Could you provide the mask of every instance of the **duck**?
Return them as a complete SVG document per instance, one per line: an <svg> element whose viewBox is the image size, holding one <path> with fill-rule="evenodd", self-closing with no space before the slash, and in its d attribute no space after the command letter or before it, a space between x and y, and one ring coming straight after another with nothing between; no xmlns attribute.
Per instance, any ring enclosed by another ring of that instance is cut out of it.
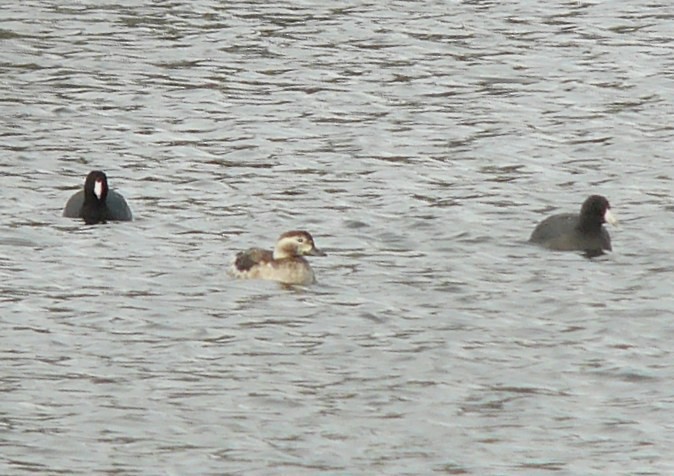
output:
<svg viewBox="0 0 674 476"><path fill-rule="evenodd" d="M583 251L587 257L594 257L602 255L606 251L612 251L610 234L603 225L606 223L617 226L617 220L611 211L610 203L606 197L599 195L590 195L582 205L579 214L571 213L563 213L550 216L546 218L536 226L531 235L529 241L551 250L562 251Z"/></svg>
<svg viewBox="0 0 674 476"><path fill-rule="evenodd" d="M273 251L259 248L250 248L237 254L231 269L231 274L237 279L259 279L275 281L285 284L298 285L308 285L316 282L315 275L309 263L303 256L327 256L324 252L318 249L311 234L302 230L294 230L285 232L279 236Z"/></svg>
<svg viewBox="0 0 674 476"><path fill-rule="evenodd" d="M119 193L109 188L106 174L100 170L90 171L85 180L83 189L72 195L67 202L63 210L63 216L69 218L82 218L87 225L102 223L109 221L129 221L133 219L132 213L124 197Z"/></svg>

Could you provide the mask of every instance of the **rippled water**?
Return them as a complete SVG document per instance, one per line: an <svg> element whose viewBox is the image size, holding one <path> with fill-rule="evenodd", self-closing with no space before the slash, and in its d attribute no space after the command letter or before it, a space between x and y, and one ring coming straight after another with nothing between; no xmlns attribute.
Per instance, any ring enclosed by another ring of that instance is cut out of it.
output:
<svg viewBox="0 0 674 476"><path fill-rule="evenodd" d="M674 95L674 7L666 1L604 2L256 2L60 2L39 0L0 5L0 196L3 206L0 246L0 474L673 474L674 373L672 369L674 209L671 196ZM524 243L536 223L551 212L576 210L589 193L606 194L623 224L612 231L614 254L594 260L542 250ZM285 289L269 282L231 280L225 271L235 251L253 245L271 247L278 233L295 228L309 229L329 257L311 259L320 283L309 288ZM137 218L134 222L89 227L59 216L62 207L90 170L99 168L127 198Z"/></svg>

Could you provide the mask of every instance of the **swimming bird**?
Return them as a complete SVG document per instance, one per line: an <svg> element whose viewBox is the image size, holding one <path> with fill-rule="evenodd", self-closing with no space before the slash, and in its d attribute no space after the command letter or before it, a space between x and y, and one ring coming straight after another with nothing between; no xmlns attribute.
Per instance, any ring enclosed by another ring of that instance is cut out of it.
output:
<svg viewBox="0 0 674 476"><path fill-rule="evenodd" d="M605 197L598 195L592 195L586 199L581 208L580 214L568 213L556 214L545 219L537 225L530 237L529 241L540 245L551 250L566 251L584 251L589 258L603 254L604 250L612 251L610 235L603 225L605 223L616 225L617 221L611 212L610 204Z"/></svg>
<svg viewBox="0 0 674 476"><path fill-rule="evenodd" d="M113 190L109 190L106 173L99 171L92 171L87 175L83 189L72 195L65 205L63 212L64 217L84 219L85 224L105 223L109 221L132 221L132 213L124 197L119 193Z"/></svg>
<svg viewBox="0 0 674 476"><path fill-rule="evenodd" d="M307 285L315 282L315 275L310 265L304 256L326 256L324 252L316 248L313 238L309 232L296 230L283 233L278 239L273 252L265 249L253 248L237 253L230 272L234 277L242 279L260 279L276 281L287 284L294 284Z"/></svg>

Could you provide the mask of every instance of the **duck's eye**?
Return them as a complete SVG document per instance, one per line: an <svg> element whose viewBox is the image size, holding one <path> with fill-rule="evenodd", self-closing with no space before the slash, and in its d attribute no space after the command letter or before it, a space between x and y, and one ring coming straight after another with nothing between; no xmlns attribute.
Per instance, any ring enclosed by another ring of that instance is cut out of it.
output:
<svg viewBox="0 0 674 476"><path fill-rule="evenodd" d="M304 243L305 239L302 237L298 237L297 240L300 243Z"/></svg>

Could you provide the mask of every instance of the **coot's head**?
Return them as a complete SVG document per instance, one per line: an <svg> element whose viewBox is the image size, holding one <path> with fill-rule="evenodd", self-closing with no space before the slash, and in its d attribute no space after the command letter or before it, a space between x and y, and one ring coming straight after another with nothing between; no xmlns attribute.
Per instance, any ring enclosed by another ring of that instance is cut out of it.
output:
<svg viewBox="0 0 674 476"><path fill-rule="evenodd" d="M584 220L588 220L602 224L604 223L608 223L615 226L618 222L611 212L609 202L605 197L598 195L591 195L583 204L581 210L581 218Z"/></svg>
<svg viewBox="0 0 674 476"><path fill-rule="evenodd" d="M84 190L85 198L89 198L94 197L97 201L104 202L108 193L108 186L106 174L101 171L91 171L88 175L85 181Z"/></svg>

